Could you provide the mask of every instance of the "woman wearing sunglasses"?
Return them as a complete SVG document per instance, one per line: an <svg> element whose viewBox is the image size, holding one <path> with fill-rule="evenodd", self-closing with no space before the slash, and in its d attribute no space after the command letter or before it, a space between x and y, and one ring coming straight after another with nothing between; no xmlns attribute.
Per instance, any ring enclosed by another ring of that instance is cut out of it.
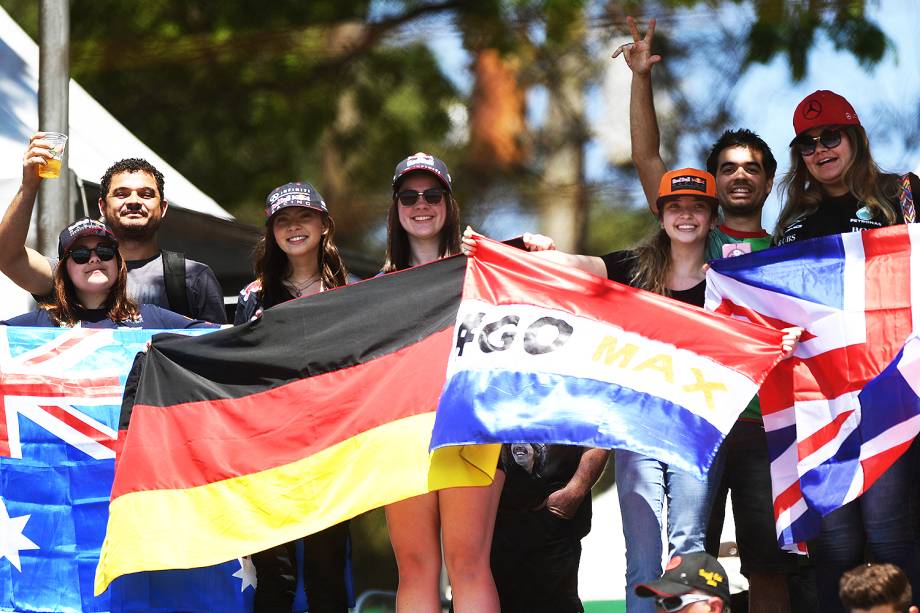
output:
<svg viewBox="0 0 920 613"><path fill-rule="evenodd" d="M444 557L453 593L453 610L459 612L493 613L499 611L499 603L490 567L490 550L495 518L504 475L499 470L491 486L483 487L451 488L429 493L386 506L386 514L390 537L398 567L397 610L410 613L439 613L442 609L440 597L441 546L443 541ZM393 180L393 196L388 215L388 238L384 272L391 272L425 264L460 253L459 208L452 194L451 178L446 164L436 157L423 153L417 153L400 162L396 167Z"/></svg>
<svg viewBox="0 0 920 613"><path fill-rule="evenodd" d="M198 320L194 320L150 304L137 304L127 297L127 268L118 249L118 243L111 231L102 223L85 217L71 224L60 233L58 247L59 263L53 274L52 292L48 301L40 305L39 310L17 316L1 323L14 326L112 328L120 327L158 329L177 329L220 326Z"/></svg>
<svg viewBox="0 0 920 613"><path fill-rule="evenodd" d="M238 325L259 317L263 310L295 298L311 295L346 284L347 272L334 241L335 225L322 197L310 183L293 181L270 191L265 208L266 222L265 231L255 250L254 256L257 278L240 292L234 323ZM302 539L304 587L311 613L346 613L350 599L347 576L350 572L347 557L349 533L347 521ZM254 613L275 613L292 610L297 588L297 542L291 542L251 555L258 579L254 602Z"/></svg>
<svg viewBox="0 0 920 613"><path fill-rule="evenodd" d="M793 119L796 136L791 145L791 169L782 183L788 200L780 214L775 236L779 245L821 236L873 229L914 220L913 195L920 193L920 181L911 173L901 176L883 173L872 158L867 136L854 109L847 100L832 91L819 90L806 97L797 107ZM816 563L818 598L822 613L845 611L838 596L839 580L845 571L863 562L867 553L873 561L893 563L905 570L916 594L920 587L920 571L915 518L911 511L916 501L916 482L911 470L912 456L916 453L913 448L905 454L860 497L824 517L814 551ZM904 339L891 339L893 343Z"/></svg>
<svg viewBox="0 0 920 613"><path fill-rule="evenodd" d="M854 109L845 98L831 91L819 90L806 97L797 107L793 119L796 136L791 143L791 169L784 179L781 188L786 196L786 202L780 214L774 236L780 245L811 238L854 231L873 229L899 223L915 221L913 195L920 194L920 182L915 174L897 175L883 173L872 157L867 136Z"/></svg>

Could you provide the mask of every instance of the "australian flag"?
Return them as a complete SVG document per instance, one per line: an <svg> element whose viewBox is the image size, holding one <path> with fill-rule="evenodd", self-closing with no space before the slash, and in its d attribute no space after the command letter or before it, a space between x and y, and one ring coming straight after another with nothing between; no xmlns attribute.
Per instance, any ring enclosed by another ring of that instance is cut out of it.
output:
<svg viewBox="0 0 920 613"><path fill-rule="evenodd" d="M707 277L707 308L775 327L802 326L805 330L794 356L777 366L761 388L760 399L771 458L774 506L779 544L788 549L803 549L802 543L818 534L821 517L861 495L909 446L918 433L918 403L897 407L885 402L869 402L859 394L897 356L918 324L918 313L911 306L920 290L920 263L911 263L920 253L920 226L909 224L865 232L823 237L739 257L714 261Z"/></svg>
<svg viewBox="0 0 920 613"><path fill-rule="evenodd" d="M0 611L126 612L131 611L251 611L256 578L251 562L244 558L209 568L130 575L117 580L103 596L93 597L94 575L107 524L109 497L113 479L122 389L135 353L143 349L156 330L109 330L0 327Z"/></svg>

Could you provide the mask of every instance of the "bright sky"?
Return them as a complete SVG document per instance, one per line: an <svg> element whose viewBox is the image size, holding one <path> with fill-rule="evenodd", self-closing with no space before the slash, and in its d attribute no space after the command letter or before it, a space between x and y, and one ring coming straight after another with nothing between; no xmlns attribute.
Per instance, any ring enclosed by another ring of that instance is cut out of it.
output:
<svg viewBox="0 0 920 613"><path fill-rule="evenodd" d="M904 143L883 134L881 118L888 107L908 116L920 114L920 109L907 107L920 101L920 5L912 0L878 0L866 4L869 17L880 25L894 45L894 50L871 72L860 66L849 53L836 50L829 41L821 38L811 51L807 76L800 84L793 84L784 57L778 57L768 65L755 65L748 70L735 88L738 96L739 122L734 127L747 127L757 132L770 144L779 163L778 178L788 169L788 143L792 137L791 116L800 99L817 89L830 89L846 97L854 106L869 134L874 156L884 170L895 172L920 169L920 141L905 150ZM603 182L613 179L608 162L608 151L615 149L628 156L628 92L629 72L621 60L609 60L612 64L606 82L588 92L587 112L599 138L588 145L587 176L590 181ZM463 50L459 31L445 15L413 23L397 36L404 40L423 39L435 53L444 71L461 91L470 92L469 55ZM672 15L659 25L659 31L669 27L701 28L736 24L743 28L754 18L751 6L726 3L716 11L705 5ZM534 227L534 221L510 204L506 210L492 214L484 221L482 230L498 236L511 235ZM546 107L546 92L538 89L528 93L528 116L533 125L540 122ZM688 77L687 91L705 101L708 66L703 65L699 72ZM775 190L764 209L764 227L771 231L781 205ZM674 167L703 165L694 150L679 153ZM626 187L640 200L642 191L638 185ZM616 41L603 51L605 58L620 43Z"/></svg>

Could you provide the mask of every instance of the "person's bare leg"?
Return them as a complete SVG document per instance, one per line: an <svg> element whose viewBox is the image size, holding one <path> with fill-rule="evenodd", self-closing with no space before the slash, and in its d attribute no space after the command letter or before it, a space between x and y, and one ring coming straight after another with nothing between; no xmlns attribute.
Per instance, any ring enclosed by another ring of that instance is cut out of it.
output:
<svg viewBox="0 0 920 613"><path fill-rule="evenodd" d="M441 547L440 542L440 526L437 491L387 505L385 510L390 538L398 568L397 609L400 613L441 613L440 593Z"/></svg>
<svg viewBox="0 0 920 613"><path fill-rule="evenodd" d="M791 613L791 606L786 575L781 573L751 573L749 577L749 613Z"/></svg>
<svg viewBox="0 0 920 613"><path fill-rule="evenodd" d="M495 479L490 486L478 487L450 488L439 492L445 562L452 588L454 609L457 613L499 613L500 605L490 566L490 552L496 514L504 478L503 471L496 471Z"/></svg>

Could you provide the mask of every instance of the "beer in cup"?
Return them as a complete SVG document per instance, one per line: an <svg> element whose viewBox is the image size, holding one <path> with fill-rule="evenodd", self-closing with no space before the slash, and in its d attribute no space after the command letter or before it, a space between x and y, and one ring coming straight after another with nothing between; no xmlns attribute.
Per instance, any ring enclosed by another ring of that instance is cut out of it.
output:
<svg viewBox="0 0 920 613"><path fill-rule="evenodd" d="M42 140L48 142L50 146L49 151L51 155L51 159L46 160L46 164L39 169L39 176L48 179L54 179L60 176L62 158L68 137L63 134L55 132L45 132Z"/></svg>

